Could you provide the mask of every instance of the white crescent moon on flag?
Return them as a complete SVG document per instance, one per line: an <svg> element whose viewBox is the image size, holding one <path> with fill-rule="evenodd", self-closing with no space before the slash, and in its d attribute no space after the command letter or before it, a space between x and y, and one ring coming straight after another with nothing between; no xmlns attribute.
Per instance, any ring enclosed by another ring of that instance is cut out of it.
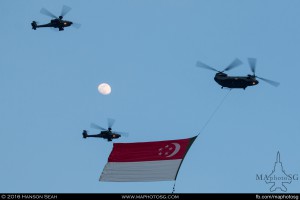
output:
<svg viewBox="0 0 300 200"><path fill-rule="evenodd" d="M175 147L175 151L174 149L173 153L172 153L169 155L165 157L171 157L175 155L179 152L180 148L180 145L177 143L172 143Z"/></svg>

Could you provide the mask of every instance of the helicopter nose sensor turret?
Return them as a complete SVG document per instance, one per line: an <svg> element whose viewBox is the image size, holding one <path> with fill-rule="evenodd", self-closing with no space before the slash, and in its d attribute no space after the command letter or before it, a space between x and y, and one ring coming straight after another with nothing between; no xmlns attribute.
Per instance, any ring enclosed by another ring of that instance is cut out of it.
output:
<svg viewBox="0 0 300 200"><path fill-rule="evenodd" d="M256 80L254 82L253 80L253 85L256 85L260 82Z"/></svg>

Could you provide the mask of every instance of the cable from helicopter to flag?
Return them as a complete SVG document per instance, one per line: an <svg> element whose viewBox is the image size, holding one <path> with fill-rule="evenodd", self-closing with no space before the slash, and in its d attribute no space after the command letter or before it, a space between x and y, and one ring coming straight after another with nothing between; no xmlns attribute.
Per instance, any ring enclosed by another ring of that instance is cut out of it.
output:
<svg viewBox="0 0 300 200"><path fill-rule="evenodd" d="M228 91L221 100L215 109L211 114L208 119L203 126L197 135L197 136L194 137L194 141L193 142L197 139L198 136L202 133L209 123L220 108L221 107L228 96L231 90L230 88ZM176 178L175 177L172 193L176 192L175 191L176 181L177 175Z"/></svg>
<svg viewBox="0 0 300 200"><path fill-rule="evenodd" d="M193 143L197 138L204 130L209 123L220 108L228 96L231 90L230 88L228 91L221 100L217 106L208 119L199 132L194 138ZM176 181L177 175L174 180L174 183L172 193L176 192L175 191Z"/></svg>
<svg viewBox="0 0 300 200"><path fill-rule="evenodd" d="M220 102L210 116L199 132L197 135L198 136L202 133L209 123L220 108L228 96L231 90L230 88L228 91L221 100Z"/></svg>

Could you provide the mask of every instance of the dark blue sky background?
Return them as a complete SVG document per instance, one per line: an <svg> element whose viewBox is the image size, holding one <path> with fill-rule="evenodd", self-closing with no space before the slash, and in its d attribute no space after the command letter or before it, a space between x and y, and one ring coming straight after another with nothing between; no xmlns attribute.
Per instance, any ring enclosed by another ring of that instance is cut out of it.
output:
<svg viewBox="0 0 300 200"><path fill-rule="evenodd" d="M269 192L270 185L256 179L256 174L270 174L274 166L277 151L280 151L284 169L289 174L300 174L299 148L300 142L299 125L300 23L300 2L296 0L251 0L246 1L230 0L162 0L109 0L71 1L29 0L25 1L1 0L0 5L1 38L0 81L1 92L0 99L0 159L0 192L91 192L95 193L126 192L164 192L172 192L173 182L125 183L107 183L98 181L113 145L101 139L82 139L81 131L86 128L92 133L98 133L89 127L92 121L106 127L107 118L115 118L116 122L113 129L131 134L128 138L121 138L114 142L142 142L185 138L195 136L201 130L228 90L222 89L213 79L214 73L194 66L199 60L221 70L237 57L245 63L228 73L232 75L245 75L251 72L247 62L248 57L258 58L256 75L278 81L282 84L277 89L261 81L259 85L242 90L232 90L218 111L192 146L183 163L177 178L176 192L200 193L205 192ZM67 28L62 32L56 32L47 28L32 30L30 23L34 20L45 24L51 19L39 13L43 6L59 16L63 4L73 8L65 18L82 24L81 29ZM110 83L113 92L107 97L98 93L97 85L103 82ZM287 184L288 192L299 192L300 180Z"/></svg>

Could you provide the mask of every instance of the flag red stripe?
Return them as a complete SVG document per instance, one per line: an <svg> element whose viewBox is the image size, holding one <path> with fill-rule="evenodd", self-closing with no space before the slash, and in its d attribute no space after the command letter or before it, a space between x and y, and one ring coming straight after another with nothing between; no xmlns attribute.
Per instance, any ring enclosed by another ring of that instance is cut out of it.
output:
<svg viewBox="0 0 300 200"><path fill-rule="evenodd" d="M190 137L187 139L173 140L161 141L151 142L129 143L114 143L113 149L108 159L108 162L134 162L145 161L166 160L183 159L192 141Z"/></svg>

